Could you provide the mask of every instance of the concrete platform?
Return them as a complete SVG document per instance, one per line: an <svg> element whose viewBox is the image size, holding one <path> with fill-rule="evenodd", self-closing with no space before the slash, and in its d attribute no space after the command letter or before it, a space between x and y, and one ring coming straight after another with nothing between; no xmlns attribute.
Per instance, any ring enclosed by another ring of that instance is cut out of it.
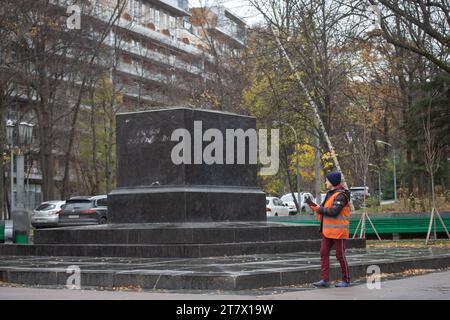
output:
<svg viewBox="0 0 450 320"><path fill-rule="evenodd" d="M180 223L118 224L72 227L35 230L34 245L0 245L0 255L31 256L71 256L104 257L178 258L189 258L261 254L276 254L292 252L304 252L319 251L321 240L318 226L295 224L288 224L269 222L214 222L212 223ZM348 241L347 248L365 248L365 239L353 239Z"/></svg>
<svg viewBox="0 0 450 320"><path fill-rule="evenodd" d="M249 256L217 257L187 259L135 258L45 257L27 256L29 257L0 256L0 282L56 287L65 286L69 275L66 268L75 265L81 269L81 284L82 288L95 287L109 288L120 287L131 287L147 289L200 290L240 290L289 286L310 283L319 279L320 271L320 258L318 252L299 252L295 253L247 255ZM389 250L375 249L360 250L350 249L347 254L352 279L366 276L366 270L369 265L378 265L383 273L395 273L410 269L436 269L450 267L450 252L446 249L417 249L398 248ZM337 261L332 257L331 279L338 280L340 271Z"/></svg>

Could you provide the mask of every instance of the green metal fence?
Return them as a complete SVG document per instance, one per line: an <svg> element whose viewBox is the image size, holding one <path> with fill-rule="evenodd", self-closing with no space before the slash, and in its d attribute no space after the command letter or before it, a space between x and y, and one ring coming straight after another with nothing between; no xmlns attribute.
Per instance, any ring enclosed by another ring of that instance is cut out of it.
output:
<svg viewBox="0 0 450 320"><path fill-rule="evenodd" d="M370 217L378 233L422 233L422 232L426 233L428 230L430 219L429 217L395 217L378 218ZM279 221L292 223L320 225L318 221L309 219L307 220L299 218L299 220L279 220ZM351 219L350 224L350 234L354 233L359 221L359 217L355 219ZM443 232L445 231L440 221L436 218L435 223L437 232ZM366 234L374 234L374 230L368 221L366 221ZM443 217L447 230L450 230L450 217Z"/></svg>

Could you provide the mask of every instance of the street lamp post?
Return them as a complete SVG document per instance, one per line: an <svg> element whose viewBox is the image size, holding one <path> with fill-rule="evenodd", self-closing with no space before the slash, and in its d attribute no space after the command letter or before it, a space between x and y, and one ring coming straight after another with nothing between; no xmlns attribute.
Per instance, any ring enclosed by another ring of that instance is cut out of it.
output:
<svg viewBox="0 0 450 320"><path fill-rule="evenodd" d="M10 189L11 193L10 198L10 212L9 210L10 214L14 208L15 204L13 188L14 186L14 180L13 176L14 170L14 136L13 138L14 132L14 125L12 120L7 120L6 129L6 137L7 143L10 149Z"/></svg>
<svg viewBox="0 0 450 320"><path fill-rule="evenodd" d="M297 202L299 207L298 209L300 214L301 210L301 202L300 181L300 175L299 158L300 160L299 150L297 147L299 144L298 136L296 131L294 127L291 125L285 122L278 121L274 121L273 124L278 125L276 124L280 124L288 126L294 133L296 144L295 148L296 152L296 170L297 190L297 197L298 201Z"/></svg>
<svg viewBox="0 0 450 320"><path fill-rule="evenodd" d="M388 143L384 141L378 140L376 140L376 143L387 145L391 147L392 147L393 151L393 156L394 174L394 201L397 202L397 184L396 179L397 181L396 174L396 156L395 149L392 144Z"/></svg>
<svg viewBox="0 0 450 320"><path fill-rule="evenodd" d="M33 125L25 122L20 122L18 125L18 141L19 151L16 158L16 179L17 201L14 201L13 185L13 164L14 152L13 154L14 146L14 132L15 126L12 120L8 120L6 126L7 134L7 142L10 146L11 150L11 212L15 209L25 209L24 174L24 155L23 148L30 145L32 142Z"/></svg>

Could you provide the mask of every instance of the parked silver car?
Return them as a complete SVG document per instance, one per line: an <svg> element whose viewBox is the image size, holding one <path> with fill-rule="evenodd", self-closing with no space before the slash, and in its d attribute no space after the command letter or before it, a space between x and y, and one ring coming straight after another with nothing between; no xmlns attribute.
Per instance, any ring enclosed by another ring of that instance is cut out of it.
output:
<svg viewBox="0 0 450 320"><path fill-rule="evenodd" d="M57 200L58 201L47 201L42 203L37 207L33 211L31 217L31 222L32 226L36 228L45 227L53 227L58 225L59 220L59 216L58 212L60 211L62 206L65 205L65 201L61 201Z"/></svg>

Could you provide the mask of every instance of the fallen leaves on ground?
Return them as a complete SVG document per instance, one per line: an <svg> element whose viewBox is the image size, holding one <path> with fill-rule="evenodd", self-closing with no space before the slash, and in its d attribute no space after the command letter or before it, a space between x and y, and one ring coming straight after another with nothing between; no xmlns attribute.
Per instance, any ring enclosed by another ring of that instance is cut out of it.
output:
<svg viewBox="0 0 450 320"><path fill-rule="evenodd" d="M425 239L421 240L397 240L399 241L385 240L380 241L374 240L370 240L366 242L367 248L450 248L450 240L430 240L426 246L425 243Z"/></svg>

